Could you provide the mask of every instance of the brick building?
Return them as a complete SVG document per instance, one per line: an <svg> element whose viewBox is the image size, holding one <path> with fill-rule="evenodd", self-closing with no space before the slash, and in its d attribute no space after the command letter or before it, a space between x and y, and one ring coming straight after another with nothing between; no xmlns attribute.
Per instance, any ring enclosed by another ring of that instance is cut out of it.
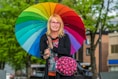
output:
<svg viewBox="0 0 118 79"><path fill-rule="evenodd" d="M112 71L118 71L118 33L111 33L107 36L109 36L109 48L108 61L108 65L110 73Z"/></svg>
<svg viewBox="0 0 118 79"><path fill-rule="evenodd" d="M90 43L89 39L90 41L89 35L85 36L87 37L87 39L84 43L82 48L80 49L78 53L76 53L76 59L82 62L84 63L81 65L85 66L85 65L90 67L90 54L89 56L90 50ZM102 72L107 72L108 70L107 60L108 54L108 41L109 43L108 39L108 35L107 34L103 34L101 39L102 39L101 43L102 49L102 62L101 69L102 67ZM97 73L99 70L99 44L98 44L96 49L95 52L96 61ZM99 33L98 35L97 33L95 38L97 39L95 39L96 41L99 36Z"/></svg>

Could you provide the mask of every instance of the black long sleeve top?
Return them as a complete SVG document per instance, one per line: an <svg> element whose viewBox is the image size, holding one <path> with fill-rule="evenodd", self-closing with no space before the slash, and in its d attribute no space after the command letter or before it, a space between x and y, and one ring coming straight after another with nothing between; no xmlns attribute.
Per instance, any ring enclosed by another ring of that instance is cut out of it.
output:
<svg viewBox="0 0 118 79"><path fill-rule="evenodd" d="M70 52L71 46L69 37L66 33L63 37L59 38L59 40L58 49L57 47L53 47L53 49L51 49L52 51L58 54L58 57L65 56L70 56ZM41 37L40 44L40 50L43 54L44 52L44 51L47 47L48 49L47 40L48 40L46 34L45 34Z"/></svg>

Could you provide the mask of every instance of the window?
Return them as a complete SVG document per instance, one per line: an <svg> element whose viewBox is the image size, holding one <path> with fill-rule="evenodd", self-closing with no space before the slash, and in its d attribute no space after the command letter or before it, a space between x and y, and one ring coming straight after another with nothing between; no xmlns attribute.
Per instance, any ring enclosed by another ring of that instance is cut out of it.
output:
<svg viewBox="0 0 118 79"><path fill-rule="evenodd" d="M118 71L118 67L116 66L112 66L108 69L110 69L110 71Z"/></svg>
<svg viewBox="0 0 118 79"><path fill-rule="evenodd" d="M86 55L90 55L90 48L86 48Z"/></svg>
<svg viewBox="0 0 118 79"><path fill-rule="evenodd" d="M86 43L86 45L90 45L90 40L91 39L87 38Z"/></svg>
<svg viewBox="0 0 118 79"><path fill-rule="evenodd" d="M118 53L118 45L111 45L111 53Z"/></svg>

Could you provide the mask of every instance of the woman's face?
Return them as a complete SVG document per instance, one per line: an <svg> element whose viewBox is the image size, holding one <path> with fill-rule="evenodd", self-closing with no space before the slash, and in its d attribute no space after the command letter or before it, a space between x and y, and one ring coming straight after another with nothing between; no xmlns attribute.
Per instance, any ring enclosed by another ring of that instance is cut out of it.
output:
<svg viewBox="0 0 118 79"><path fill-rule="evenodd" d="M56 18L53 17L50 22L50 27L51 31L57 32L58 31L59 31L61 23L60 25L60 22L57 21Z"/></svg>

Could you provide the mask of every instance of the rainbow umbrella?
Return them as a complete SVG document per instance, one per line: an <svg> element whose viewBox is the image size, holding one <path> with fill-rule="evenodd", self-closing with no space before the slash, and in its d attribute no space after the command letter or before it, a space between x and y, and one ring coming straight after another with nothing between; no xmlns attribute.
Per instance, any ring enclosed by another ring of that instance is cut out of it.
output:
<svg viewBox="0 0 118 79"><path fill-rule="evenodd" d="M16 38L22 48L28 52L30 54L37 57L40 57L40 53L39 49L40 51L39 44L40 46L39 42L42 35L45 34L45 33L47 29L46 25L47 25L48 18L53 14L57 14L61 16L63 21L64 21L64 29L65 33L67 33L68 34L71 41L71 54L74 54L82 45L82 44L86 37L85 36L85 28L83 23L80 17L75 11L64 5L58 3L48 2L46 2L44 3L35 4L35 5L29 7L22 12L18 17L17 22L16 20L15 31Z"/></svg>

